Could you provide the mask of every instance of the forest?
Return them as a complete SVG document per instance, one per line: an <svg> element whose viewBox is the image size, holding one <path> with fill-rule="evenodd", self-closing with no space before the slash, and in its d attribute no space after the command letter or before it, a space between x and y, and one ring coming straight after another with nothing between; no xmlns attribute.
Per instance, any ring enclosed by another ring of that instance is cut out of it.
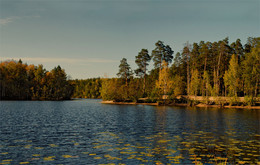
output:
<svg viewBox="0 0 260 165"><path fill-rule="evenodd" d="M155 42L155 48L149 52L147 49L142 49L135 57L135 62L138 69L132 70L125 57L120 61L119 70L117 74L117 78L93 78L82 80L69 80L64 70L59 65L50 71L45 70L41 64L37 66L25 64L20 60L16 61L12 60L6 61L0 63L0 100L10 99L19 100L61 100L73 98L101 98L104 100L111 100L119 102L138 102L142 97L147 102L154 102L166 99L171 102L184 102L188 100L176 99L179 96L201 96L205 98L222 96L231 98L231 104L236 103L237 97L244 97L247 105L254 105L260 92L260 37L249 37L246 44L242 45L240 38L230 44L228 38L215 42L209 42L201 41L198 43L185 43L181 52L177 52L174 56L174 50L168 45L161 41ZM148 66L153 62L153 67L149 71Z"/></svg>
<svg viewBox="0 0 260 165"><path fill-rule="evenodd" d="M10 61L5 61L0 63L0 100L63 100L70 99L73 93L74 88L72 84L67 81L67 76L64 70L59 66L56 67L50 71L43 68L43 65L37 65L39 66L23 64L22 60L16 61L12 60Z"/></svg>
<svg viewBox="0 0 260 165"><path fill-rule="evenodd" d="M146 98L147 102L153 102L166 99L171 102L184 102L188 100L176 99L180 95L192 96L196 98L196 96L202 96L206 100L211 96L218 98L221 96L230 98L229 104L238 104L238 97L244 97L245 104L250 105L254 105L259 97L260 67L260 37L255 38L249 37L246 44L242 46L240 38L230 44L228 37L218 42L209 42L201 41L198 43L189 44L188 41L184 46L181 52L177 52L173 57L174 52L170 46L161 41L155 42L155 48L150 52L146 49L142 49L138 54L135 61L138 67L133 71L125 58L120 61L118 78L108 79L103 79L101 94L103 100L126 101L132 101L137 102L141 98ZM150 61L153 61L153 69L147 70ZM206 104L210 104L207 100Z"/></svg>

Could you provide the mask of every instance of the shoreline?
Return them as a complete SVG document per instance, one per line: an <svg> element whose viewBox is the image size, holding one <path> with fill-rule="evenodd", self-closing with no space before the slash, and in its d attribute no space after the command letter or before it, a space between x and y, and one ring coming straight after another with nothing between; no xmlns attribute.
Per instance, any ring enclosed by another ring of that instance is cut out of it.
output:
<svg viewBox="0 0 260 165"><path fill-rule="evenodd" d="M122 105L143 105L160 106L177 106L188 107L188 104L186 103L182 103L181 105L181 103L165 105L161 105L158 103L144 103L128 102L122 102L106 101L102 101L99 103L105 104ZM225 106L221 107L220 105L210 105L199 103L201 104L193 105L196 107L203 107L218 108L237 109L259 109L260 111L260 106Z"/></svg>
<svg viewBox="0 0 260 165"><path fill-rule="evenodd" d="M104 104L108 104L121 105L146 105L159 106L159 103L143 103L129 102L121 102L107 101L101 101L100 103Z"/></svg>

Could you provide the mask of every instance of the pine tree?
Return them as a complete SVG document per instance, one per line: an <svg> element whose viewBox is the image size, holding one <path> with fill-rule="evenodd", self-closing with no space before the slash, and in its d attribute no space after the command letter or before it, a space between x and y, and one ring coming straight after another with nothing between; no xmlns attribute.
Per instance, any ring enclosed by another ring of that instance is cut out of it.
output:
<svg viewBox="0 0 260 165"><path fill-rule="evenodd" d="M118 71L117 76L123 79L125 79L125 83L127 87L128 85L128 80L133 74L133 73L130 66L127 62L127 60L128 59L124 58L120 61L119 69L119 73Z"/></svg>
<svg viewBox="0 0 260 165"><path fill-rule="evenodd" d="M245 84L244 90L245 94L246 95L253 96L257 97L257 96L259 93L260 74L260 47L255 47L256 48L252 48L250 53L246 53L245 55L245 59L242 64L243 70L242 76L244 80ZM260 44L258 45L260 46Z"/></svg>
<svg viewBox="0 0 260 165"><path fill-rule="evenodd" d="M172 51L171 47L168 45L167 44L166 47L162 41L158 41L155 45L156 45L156 47L152 52L152 56L154 63L154 67L157 68L162 68L162 63L164 60L167 64L167 65L171 63L173 58L173 55L174 51Z"/></svg>
<svg viewBox="0 0 260 165"><path fill-rule="evenodd" d="M191 47L190 44L187 42L184 47L182 53L183 64L184 62L186 65L186 76L187 84L186 82L187 86L187 93L189 96L190 90L190 67L191 51L190 52Z"/></svg>
<svg viewBox="0 0 260 165"><path fill-rule="evenodd" d="M140 51L137 57L136 55L136 59L135 61L138 66L138 67L135 71L136 75L142 78L143 78L143 95L145 94L146 80L147 65L148 67L149 63L148 63L151 59L150 55L148 54L148 50L146 49L142 49L141 52Z"/></svg>

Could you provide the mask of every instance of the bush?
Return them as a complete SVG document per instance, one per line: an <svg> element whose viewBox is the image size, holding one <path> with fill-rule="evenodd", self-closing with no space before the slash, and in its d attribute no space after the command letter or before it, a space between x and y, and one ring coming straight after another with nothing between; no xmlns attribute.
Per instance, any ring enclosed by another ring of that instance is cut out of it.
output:
<svg viewBox="0 0 260 165"><path fill-rule="evenodd" d="M232 96L234 97L230 97L229 102L230 107L231 106L234 105L238 105L239 104L238 97L236 96Z"/></svg>
<svg viewBox="0 0 260 165"><path fill-rule="evenodd" d="M243 104L246 105L251 106L255 104L255 100L254 100L253 96L246 96L245 95Z"/></svg>

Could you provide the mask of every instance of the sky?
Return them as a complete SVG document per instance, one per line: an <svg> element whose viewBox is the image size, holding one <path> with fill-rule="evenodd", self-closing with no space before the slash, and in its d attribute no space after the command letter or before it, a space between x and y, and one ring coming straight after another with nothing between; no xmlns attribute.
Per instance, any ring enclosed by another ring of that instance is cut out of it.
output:
<svg viewBox="0 0 260 165"><path fill-rule="evenodd" d="M174 55L182 50L183 46L187 41L192 44L193 42L208 41L212 42L221 40L228 36L230 44L239 38L244 45L249 37L260 37L260 0L0 0L0 61L11 59L17 60L21 59L25 63L38 65L42 63L47 70L52 70L55 66L60 65L72 79L83 79L97 77L116 77L121 58L126 58L132 69L136 69L135 58L143 48L147 49L151 53L155 47L155 43L159 40L163 41L165 45L169 45L174 52ZM150 69L154 63L150 61Z"/></svg>

